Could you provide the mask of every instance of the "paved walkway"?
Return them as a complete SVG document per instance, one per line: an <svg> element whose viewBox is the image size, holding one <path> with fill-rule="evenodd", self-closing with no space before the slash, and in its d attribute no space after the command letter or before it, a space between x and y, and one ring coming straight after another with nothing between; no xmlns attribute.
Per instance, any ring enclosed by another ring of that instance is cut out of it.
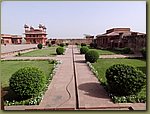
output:
<svg viewBox="0 0 150 114"><path fill-rule="evenodd" d="M69 46L69 47L66 51L65 55L60 55L54 58L55 59L62 61L62 63L59 67L50 84L43 98L43 99L39 105L29 106L5 106L5 110L130 110L128 109L131 105L136 111L136 109L141 110L145 110L146 108L146 103L138 103L132 104L134 103L116 104L112 103L106 92L100 84L96 77L93 74L88 67L84 59L84 56L80 55L79 52L75 46L74 45L72 50L72 46Z"/></svg>
<svg viewBox="0 0 150 114"><path fill-rule="evenodd" d="M15 44L11 45L10 44L8 45L9 44L5 45L7 46L1 45L1 53L5 53L18 51L27 49L32 48L36 48L37 46L37 44L23 44L13 45Z"/></svg>

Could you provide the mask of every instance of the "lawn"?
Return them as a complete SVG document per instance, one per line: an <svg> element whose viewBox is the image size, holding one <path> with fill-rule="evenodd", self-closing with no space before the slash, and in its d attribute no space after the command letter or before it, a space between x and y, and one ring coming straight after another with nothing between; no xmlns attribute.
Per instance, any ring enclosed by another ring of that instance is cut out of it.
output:
<svg viewBox="0 0 150 114"><path fill-rule="evenodd" d="M117 54L121 54L121 52L117 51L107 50L95 49L89 49L92 50L96 50L99 54L100 55L110 55Z"/></svg>
<svg viewBox="0 0 150 114"><path fill-rule="evenodd" d="M57 46L53 46L55 47L48 47L41 49L39 49L25 53L22 53L21 56L24 57L42 57L55 56L56 54L56 50Z"/></svg>
<svg viewBox="0 0 150 114"><path fill-rule="evenodd" d="M92 64L97 71L99 75L99 77L98 77L100 81L106 84L106 80L105 73L107 69L111 66L115 64L124 64L136 67L137 68L142 71L142 72L146 74L146 62L145 60L135 59L99 59L96 63L92 63ZM146 87L144 87L140 93L138 95L140 98L145 97L146 97Z"/></svg>
<svg viewBox="0 0 150 114"><path fill-rule="evenodd" d="M99 79L100 77L102 82L106 82L105 73L107 69L111 66L115 64L124 64L133 66L141 70L146 74L146 61L138 59L118 59L114 58L116 59L97 59L99 60L95 63L92 63L92 64L97 71L98 71L99 77Z"/></svg>
<svg viewBox="0 0 150 114"><path fill-rule="evenodd" d="M21 68L26 67L33 66L31 67L36 67L43 71L44 72L46 76L50 76L48 75L52 72L53 66L53 64L51 64L47 61L43 60L39 61L1 61L1 67L2 65L1 70L1 77L2 87L8 87L9 85L9 79L13 73L14 73Z"/></svg>
<svg viewBox="0 0 150 114"><path fill-rule="evenodd" d="M92 48L88 45L87 47L91 50L94 50L98 52L100 56L101 55L110 55L117 54L121 54L121 51L109 50L105 49L101 50L103 49L96 49ZM80 45L77 46L80 50L81 46Z"/></svg>

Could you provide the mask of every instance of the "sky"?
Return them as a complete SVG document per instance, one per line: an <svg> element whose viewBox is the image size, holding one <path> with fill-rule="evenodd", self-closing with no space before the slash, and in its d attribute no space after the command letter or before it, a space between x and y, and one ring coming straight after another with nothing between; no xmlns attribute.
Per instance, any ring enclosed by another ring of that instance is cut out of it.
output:
<svg viewBox="0 0 150 114"><path fill-rule="evenodd" d="M1 33L4 34L14 34L23 35L24 31L24 24L26 24L35 28L38 28L38 25L41 24L46 25L47 29L48 38L80 38L84 37L84 34L87 34L96 36L96 35L105 33L107 29L116 28L122 27L131 28L131 31L146 33L146 1L42 1L7 1L3 1L1 4Z"/></svg>

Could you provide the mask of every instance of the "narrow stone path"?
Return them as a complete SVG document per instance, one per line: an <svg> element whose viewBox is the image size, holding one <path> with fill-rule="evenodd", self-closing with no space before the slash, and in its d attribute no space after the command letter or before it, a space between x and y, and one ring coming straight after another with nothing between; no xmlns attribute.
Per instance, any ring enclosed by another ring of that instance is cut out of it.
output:
<svg viewBox="0 0 150 114"><path fill-rule="evenodd" d="M57 56L62 63L59 67L59 69L56 73L52 80L51 84L49 85L48 90L45 94L43 99L39 106L41 107L54 109L58 109L62 108L67 109L75 109L76 104L75 93L75 89L74 85L75 85L73 69L72 48L69 48L66 53L67 54L63 55Z"/></svg>
<svg viewBox="0 0 150 114"><path fill-rule="evenodd" d="M90 70L86 63L84 56L80 55L79 51L74 47L75 64L75 68L77 80L78 95L79 103L79 109L90 109L94 108L111 107L119 107L119 105L117 104L112 103L108 95L98 80L95 76Z"/></svg>

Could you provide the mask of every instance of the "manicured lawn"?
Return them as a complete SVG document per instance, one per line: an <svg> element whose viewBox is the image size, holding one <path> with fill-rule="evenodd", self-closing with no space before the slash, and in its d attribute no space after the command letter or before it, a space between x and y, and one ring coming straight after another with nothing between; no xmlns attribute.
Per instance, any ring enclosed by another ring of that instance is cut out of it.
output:
<svg viewBox="0 0 150 114"><path fill-rule="evenodd" d="M99 60L95 63L92 63L92 64L97 71L98 71L99 77L99 79L100 77L102 82L106 82L105 73L107 69L111 66L115 64L124 64L133 66L141 70L146 74L146 61L138 59L118 59L114 58L116 59L97 59Z"/></svg>
<svg viewBox="0 0 150 114"><path fill-rule="evenodd" d="M107 50L95 49L89 49L91 50L95 50L101 55L109 55L118 54L122 54L118 51L113 51Z"/></svg>
<svg viewBox="0 0 150 114"><path fill-rule="evenodd" d="M98 77L100 81L106 84L106 80L105 75L106 70L111 66L115 64L124 64L133 66L139 69L145 73L146 75L146 62L145 60L135 59L99 59L96 63L92 63L92 64L97 71L99 75L99 77ZM140 93L139 92L138 96L143 97L147 96L146 95L146 87L144 87Z"/></svg>
<svg viewBox="0 0 150 114"><path fill-rule="evenodd" d="M121 52L119 51L112 50L102 49L104 50L100 49L96 49L92 48L88 45L87 47L91 50L94 50L98 52L100 56L101 55L110 55L117 54L121 54ZM77 46L80 50L81 46L80 45Z"/></svg>
<svg viewBox="0 0 150 114"><path fill-rule="evenodd" d="M32 51L26 53L22 53L21 56L24 57L41 57L54 56L56 55L56 50L57 46L53 47L49 47L45 48Z"/></svg>
<svg viewBox="0 0 150 114"><path fill-rule="evenodd" d="M33 66L31 67L36 67L43 71L44 72L46 76L50 76L48 75L52 72L53 66L53 64L49 64L49 62L47 61L41 60L43 61L1 61L1 67L2 65L1 70L1 77L2 87L8 87L9 85L9 79L13 73L14 73L21 68L26 67Z"/></svg>

